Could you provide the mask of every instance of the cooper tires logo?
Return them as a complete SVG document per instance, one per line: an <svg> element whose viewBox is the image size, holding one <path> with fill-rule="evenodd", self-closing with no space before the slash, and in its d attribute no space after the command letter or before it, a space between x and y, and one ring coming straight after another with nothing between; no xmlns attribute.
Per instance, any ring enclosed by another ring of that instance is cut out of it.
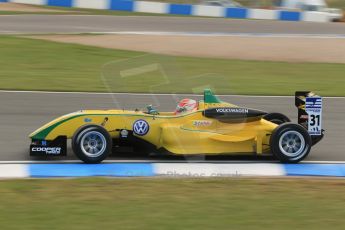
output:
<svg viewBox="0 0 345 230"><path fill-rule="evenodd" d="M32 150L32 152L44 152L48 155L59 155L61 152L61 147L33 147Z"/></svg>
<svg viewBox="0 0 345 230"><path fill-rule="evenodd" d="M146 135L148 133L149 129L149 124L144 120L137 120L133 125L133 132L138 135L141 136Z"/></svg>

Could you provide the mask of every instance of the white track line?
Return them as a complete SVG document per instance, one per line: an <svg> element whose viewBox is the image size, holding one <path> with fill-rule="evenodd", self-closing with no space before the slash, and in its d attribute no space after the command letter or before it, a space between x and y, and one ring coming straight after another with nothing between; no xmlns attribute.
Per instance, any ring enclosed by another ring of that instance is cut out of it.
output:
<svg viewBox="0 0 345 230"><path fill-rule="evenodd" d="M277 161L272 160L268 161L240 160L228 161L230 160L207 160L203 161L199 160L172 160L166 159L168 160L106 160L102 162L105 163L198 163L202 164L207 163L213 163L218 164L216 163L227 164L236 164L241 163L241 164L245 163L249 164L270 163L281 164ZM79 163L83 164L83 162L79 160L40 160L36 161L30 160L28 161L24 160L22 161L0 161L0 164L62 164L75 163ZM303 161L298 164L345 164L345 161Z"/></svg>
<svg viewBox="0 0 345 230"><path fill-rule="evenodd" d="M193 96L201 96L203 95L197 94L185 94L181 93L177 94L159 93L116 93L96 92L80 92L60 91L28 91L22 90L24 91L12 90L0 90L0 93L22 93L43 94L74 94L95 95L121 95L142 96L146 96L144 95L151 96L170 96L174 95ZM227 95L217 94L220 96L242 97L247 97L252 98L250 97L257 98L292 98L295 96L278 96L280 95L274 96L254 95ZM345 99L345 97L324 97L322 98L333 99Z"/></svg>
<svg viewBox="0 0 345 230"><path fill-rule="evenodd" d="M328 39L330 38L343 39L345 38L345 34L294 34L272 33L223 33L201 32L175 32L163 31L159 32L153 31L115 31L113 32L89 32L92 34L103 34L126 35L141 35L174 36L189 36L206 37L210 36L215 37L257 37L280 38L317 38Z"/></svg>
<svg viewBox="0 0 345 230"><path fill-rule="evenodd" d="M69 35L90 34L113 35L141 35L164 36L182 36L205 37L251 37L256 38L260 37L265 38L306 38L311 39L309 38L320 39L345 39L345 34L295 34L273 33L229 33L199 32L180 32L158 31L105 31L108 29L103 27L104 31L91 31L69 32L53 32L53 34ZM20 35L31 34L47 34L47 32L32 32L10 31L0 31L0 33L8 34L7 33ZM77 26L73 28L80 29L93 29L93 27L81 26ZM13 16L11 15L3 15L6 16Z"/></svg>
<svg viewBox="0 0 345 230"><path fill-rule="evenodd" d="M24 91L0 90L0 94L1 92L8 93L19 93L48 94L76 94L95 95L128 95L141 96L146 95L151 96L155 95L160 96L182 95L189 96L203 96L199 94L179 94L159 93L116 93L96 92L80 92L60 91ZM247 97L292 97L290 96L265 96L245 95L225 95L223 96L228 96Z"/></svg>
<svg viewBox="0 0 345 230"><path fill-rule="evenodd" d="M16 33L18 31L12 31L4 30L0 30L0 33Z"/></svg>

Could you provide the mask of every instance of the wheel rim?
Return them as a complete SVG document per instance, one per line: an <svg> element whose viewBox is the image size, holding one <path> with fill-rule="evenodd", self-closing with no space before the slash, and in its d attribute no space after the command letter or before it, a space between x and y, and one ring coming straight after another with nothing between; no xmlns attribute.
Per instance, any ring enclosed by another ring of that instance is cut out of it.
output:
<svg viewBox="0 0 345 230"><path fill-rule="evenodd" d="M302 134L296 131L290 131L286 132L280 137L279 142L279 147L281 152L285 155L289 157L295 157L300 155L304 151L305 147L305 142L304 138Z"/></svg>
<svg viewBox="0 0 345 230"><path fill-rule="evenodd" d="M83 153L89 157L98 157L103 154L106 148L106 140L104 136L104 135L99 132L95 131L93 131L86 133L82 138L80 144L81 149Z"/></svg>

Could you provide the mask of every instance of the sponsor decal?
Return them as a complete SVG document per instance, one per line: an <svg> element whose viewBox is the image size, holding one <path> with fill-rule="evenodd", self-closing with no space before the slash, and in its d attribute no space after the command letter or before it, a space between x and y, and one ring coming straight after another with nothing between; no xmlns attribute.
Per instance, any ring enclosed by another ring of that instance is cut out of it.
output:
<svg viewBox="0 0 345 230"><path fill-rule="evenodd" d="M220 108L216 109L216 112L219 113L233 113L248 114L249 110L244 108Z"/></svg>
<svg viewBox="0 0 345 230"><path fill-rule="evenodd" d="M306 99L306 103L305 110L308 115L308 131L310 135L321 135L322 133L322 98L320 97L307 97Z"/></svg>
<svg viewBox="0 0 345 230"><path fill-rule="evenodd" d="M32 152L44 152L48 155L59 155L61 152L61 147L32 147Z"/></svg>
<svg viewBox="0 0 345 230"><path fill-rule="evenodd" d="M127 138L129 133L127 130L124 129L120 131L120 134L122 138Z"/></svg>
<svg viewBox="0 0 345 230"><path fill-rule="evenodd" d="M308 115L301 115L300 118L303 119L308 119Z"/></svg>
<svg viewBox="0 0 345 230"><path fill-rule="evenodd" d="M227 105L228 104L220 103L205 103L207 104L209 108L214 107L224 107L222 106L226 107Z"/></svg>
<svg viewBox="0 0 345 230"><path fill-rule="evenodd" d="M212 125L212 121L204 120L194 120L193 123L194 127L195 126L201 127L208 126Z"/></svg>
<svg viewBox="0 0 345 230"><path fill-rule="evenodd" d="M321 109L322 105L322 98L320 97L307 97L306 100L306 109L312 109L314 110Z"/></svg>
<svg viewBox="0 0 345 230"><path fill-rule="evenodd" d="M84 121L85 122L87 123L92 121L92 119L90 118L85 118Z"/></svg>
<svg viewBox="0 0 345 230"><path fill-rule="evenodd" d="M138 135L141 136L143 136L147 134L149 130L149 125L145 120L139 119L141 120L136 120L133 125L133 132Z"/></svg>

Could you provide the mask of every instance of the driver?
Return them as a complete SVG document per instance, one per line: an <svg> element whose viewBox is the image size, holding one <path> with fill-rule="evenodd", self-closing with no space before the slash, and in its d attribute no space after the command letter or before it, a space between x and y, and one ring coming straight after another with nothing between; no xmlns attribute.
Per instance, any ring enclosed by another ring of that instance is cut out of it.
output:
<svg viewBox="0 0 345 230"><path fill-rule="evenodd" d="M197 106L198 108L197 102L195 100L186 98L186 99L181 100L178 104L174 113L176 115L184 114L184 113L197 111Z"/></svg>

